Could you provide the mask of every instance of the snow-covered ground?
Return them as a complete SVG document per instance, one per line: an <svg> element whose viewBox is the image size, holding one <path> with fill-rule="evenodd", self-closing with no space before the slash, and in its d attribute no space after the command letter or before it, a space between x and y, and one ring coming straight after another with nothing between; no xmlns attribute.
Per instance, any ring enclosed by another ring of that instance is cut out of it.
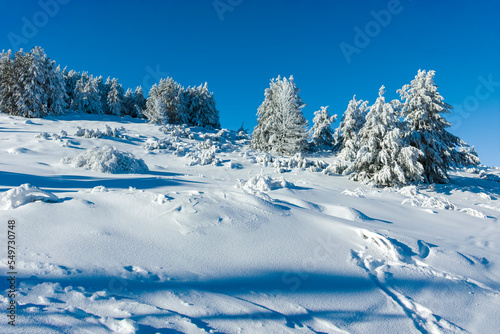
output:
<svg viewBox="0 0 500 334"><path fill-rule="evenodd" d="M16 220L17 319L15 329L3 315L0 324L1 333L420 333L498 333L500 301L500 170L492 168L453 172L450 184L427 187L407 187L399 190L370 188L324 170L335 158L327 155L303 159L283 159L273 162L271 156L248 149L246 138L233 132L154 126L138 120L92 116L70 116L57 119L27 119L0 115L0 264L2 271L2 313L8 308L7 287L7 221Z"/></svg>

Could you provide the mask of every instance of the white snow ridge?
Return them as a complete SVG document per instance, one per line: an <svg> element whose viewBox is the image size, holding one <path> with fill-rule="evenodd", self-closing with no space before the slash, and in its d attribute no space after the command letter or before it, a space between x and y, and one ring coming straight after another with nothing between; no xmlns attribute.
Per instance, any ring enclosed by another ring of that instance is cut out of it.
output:
<svg viewBox="0 0 500 334"><path fill-rule="evenodd" d="M8 231L15 232L16 328L8 324L3 311L0 321L0 333L356 333L497 333L500 326L500 192L495 177L497 169L479 165L474 174L458 167L449 173L449 183L431 186L425 183L385 188L360 183L341 173L349 166L325 149L332 134L317 129L315 152L308 155L278 155L300 142L300 137L268 154L250 148L250 137L243 132L204 129L196 126L163 126L125 117L81 114L31 120L0 113L0 129L13 134L0 141L0 264L2 284L0 308L5 311L11 305L7 285L13 253L8 253ZM345 146L346 158L356 130L356 114L365 113L366 103L351 101L351 116L344 118ZM319 115L326 123L331 116L324 107ZM15 227L8 229L7 221L15 221Z"/></svg>

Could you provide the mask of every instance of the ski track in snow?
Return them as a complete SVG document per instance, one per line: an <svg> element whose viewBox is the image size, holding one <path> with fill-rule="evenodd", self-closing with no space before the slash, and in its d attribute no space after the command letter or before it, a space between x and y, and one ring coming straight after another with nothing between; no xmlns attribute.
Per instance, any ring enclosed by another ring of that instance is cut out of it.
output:
<svg viewBox="0 0 500 334"><path fill-rule="evenodd" d="M418 302L398 291L396 281L394 285L386 281L392 276L391 271L393 267L398 267L407 272L415 272L437 278L442 278L477 288L498 296L499 292L477 281L434 268L421 261L429 256L432 247L437 247L418 239L418 254L414 253L411 248L403 243L377 233L362 229L359 233L366 242L366 246L361 250L351 250L352 258L357 265L366 271L368 275L386 296L395 301L414 322L416 329L423 333L469 333L468 331L442 317ZM475 263L459 252L473 265Z"/></svg>

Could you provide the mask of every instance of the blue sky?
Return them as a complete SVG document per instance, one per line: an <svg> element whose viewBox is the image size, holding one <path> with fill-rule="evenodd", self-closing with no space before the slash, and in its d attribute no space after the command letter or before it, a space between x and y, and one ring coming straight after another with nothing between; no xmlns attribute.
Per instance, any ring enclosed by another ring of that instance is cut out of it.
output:
<svg viewBox="0 0 500 334"><path fill-rule="evenodd" d="M117 77L125 88L142 85L148 88L161 77L170 76L183 85L196 85L206 81L215 95L223 127L237 129L243 120L250 130L256 125L256 111L263 99L264 90L272 77L294 75L305 103L304 114L311 121L315 110L327 104L332 113L342 114L353 95L374 103L381 85L386 85L386 99L397 98L396 90L412 80L419 69L436 70L435 80L445 101L457 108L447 118L454 124L450 131L476 147L483 163L500 166L500 19L500 1L464 1L442 2L418 0L382 1L345 1L311 0L307 1L261 0L118 1L76 0L2 1L0 17L0 49L29 49L36 45L42 46L50 57L68 68L99 75Z"/></svg>

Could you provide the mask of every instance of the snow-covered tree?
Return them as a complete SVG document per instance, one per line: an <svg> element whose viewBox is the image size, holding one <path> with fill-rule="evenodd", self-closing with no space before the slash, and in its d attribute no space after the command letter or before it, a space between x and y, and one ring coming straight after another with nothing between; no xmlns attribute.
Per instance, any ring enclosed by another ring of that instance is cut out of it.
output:
<svg viewBox="0 0 500 334"><path fill-rule="evenodd" d="M92 75L90 76L85 72L81 74L81 78L77 81L74 93L74 97L70 108L78 112L93 114L103 114L103 109L101 95L98 88L99 86L99 77L95 79Z"/></svg>
<svg viewBox="0 0 500 334"><path fill-rule="evenodd" d="M302 151L306 148L307 142L307 122L302 113L302 108L305 106L298 95L299 90L294 81L293 76L288 79L279 77L271 80L270 87L265 90L265 98L258 110L258 123L253 132L251 144L252 148L264 151L282 154L294 154Z"/></svg>
<svg viewBox="0 0 500 334"><path fill-rule="evenodd" d="M314 113L313 126L310 131L312 141L311 145L313 149L322 149L331 150L334 145L334 132L331 125L336 121L337 115L330 116L330 114L328 110L328 106L322 106L319 110Z"/></svg>
<svg viewBox="0 0 500 334"><path fill-rule="evenodd" d="M189 119L188 123L191 125L205 127L220 128L219 112L216 108L216 105L213 93L208 90L207 82L206 83L195 88L188 88L188 101L182 101L184 105L189 106L187 111Z"/></svg>
<svg viewBox="0 0 500 334"><path fill-rule="evenodd" d="M340 152L339 157L343 160L349 162L355 158L359 148L358 143L358 134L365 122L368 101L356 100L355 94L349 103L347 109L344 113L338 128L336 130L334 135L335 141L335 151Z"/></svg>
<svg viewBox="0 0 500 334"><path fill-rule="evenodd" d="M406 85L398 91L402 99L401 110L405 125L405 135L408 139L411 146L416 148L423 152L418 161L423 165L425 181L429 183L444 183L448 181L447 169L451 166L466 161L479 162L478 158L457 151L456 147L468 146L463 141L446 130L451 125L441 114L450 113L451 106L445 103L434 82L435 71L420 70L410 85Z"/></svg>
<svg viewBox="0 0 500 334"><path fill-rule="evenodd" d="M134 107L133 111L131 115L133 117L141 117L143 116L143 112L146 108L146 100L144 96L143 90L141 86L139 86L135 89L134 94Z"/></svg>
<svg viewBox="0 0 500 334"><path fill-rule="evenodd" d="M129 115L130 117L134 109L134 94L132 90L133 89L128 88L124 96L123 102L124 110L124 115Z"/></svg>
<svg viewBox="0 0 500 334"><path fill-rule="evenodd" d="M422 180L423 167L417 160L422 153L417 149L408 145L405 141L401 132L398 115L391 103L386 103L384 96L384 85L379 89L379 97L374 104L366 116L366 121L359 133L359 149L355 159L351 165L345 170L344 174L350 174L350 179L380 186L399 186Z"/></svg>
<svg viewBox="0 0 500 334"><path fill-rule="evenodd" d="M28 54L21 50L16 53L14 61L14 71L16 78L16 83L14 96L16 107L14 111L15 115L27 117L42 117L62 114L66 105L65 101L66 95L65 91L64 80L59 67L56 66L55 62L50 60L45 53L40 47L35 47Z"/></svg>
<svg viewBox="0 0 500 334"><path fill-rule="evenodd" d="M181 100L183 87L170 77L166 79L161 79L159 83L155 84L151 89L146 103L146 110L144 111L144 115L150 122L162 124L166 123L175 124L180 124L184 116L179 114L179 112L183 112L185 107Z"/></svg>
<svg viewBox="0 0 500 334"><path fill-rule="evenodd" d="M15 93L16 87L16 76L14 70L14 63L13 56L11 50L6 51L8 52L2 52L0 56L0 112L10 114L14 114L16 109Z"/></svg>
<svg viewBox="0 0 500 334"><path fill-rule="evenodd" d="M107 103L108 109L107 107L108 112L112 115L123 116L125 111L124 102L124 91L122 86L115 77L110 81L109 91L107 97Z"/></svg>
<svg viewBox="0 0 500 334"><path fill-rule="evenodd" d="M64 78L66 95L67 95L66 102L68 106L71 106L73 98L74 98L74 93L76 86L77 81L81 78L82 74L73 70L68 71L66 67L62 72L62 74Z"/></svg>

